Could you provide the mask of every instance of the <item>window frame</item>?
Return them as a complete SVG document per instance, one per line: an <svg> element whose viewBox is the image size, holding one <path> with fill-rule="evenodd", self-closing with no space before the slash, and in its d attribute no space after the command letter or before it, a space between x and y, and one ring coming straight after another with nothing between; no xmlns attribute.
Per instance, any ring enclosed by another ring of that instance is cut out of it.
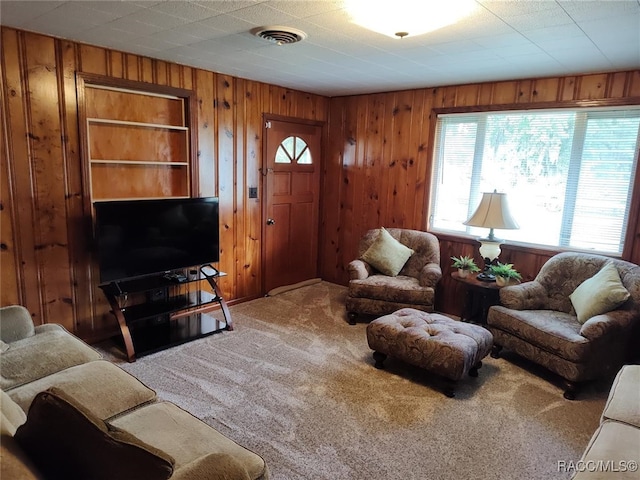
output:
<svg viewBox="0 0 640 480"><path fill-rule="evenodd" d="M640 103L640 98L633 97L636 102L628 98L622 99L604 99L552 102L545 102L531 103L449 107L435 107L431 109L429 132L429 142L431 146L428 157L429 173L427 180L429 187L425 200L425 204L423 224L426 230L430 231L443 239L454 240L466 239L475 240L478 236L460 232L432 229L431 218L435 192L432 187L437 168L437 142L436 133L438 116L445 114L470 114L512 112L512 111L559 110L565 109L576 110L603 107L637 107ZM508 245L517 247L523 250L551 255L566 251L582 252L599 254L614 258L627 259L631 258L635 238L638 233L640 218L640 151L638 161L631 184L631 197L623 248L621 254L600 252L572 247L531 243L520 241L508 240Z"/></svg>

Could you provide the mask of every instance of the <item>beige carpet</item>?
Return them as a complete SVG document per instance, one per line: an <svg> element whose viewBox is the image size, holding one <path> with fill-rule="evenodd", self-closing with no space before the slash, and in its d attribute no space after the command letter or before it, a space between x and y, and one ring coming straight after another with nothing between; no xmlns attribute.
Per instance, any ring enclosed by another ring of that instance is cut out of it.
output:
<svg viewBox="0 0 640 480"><path fill-rule="evenodd" d="M496 360L487 358L478 378L467 378L451 400L432 387L432 381L419 371L388 359L386 370L375 370L366 340L366 324L348 325L344 309L345 287L324 282L231 307L236 331L225 332L142 358L132 365L117 359L122 367L156 390L161 398L175 402L234 440L264 456L274 479L377 479L384 480L437 479L496 479L541 480L570 478L570 474L558 472L558 461L577 461L597 425L608 391L608 383L587 389L578 401L565 401L559 384L550 382L536 367L513 358Z"/></svg>

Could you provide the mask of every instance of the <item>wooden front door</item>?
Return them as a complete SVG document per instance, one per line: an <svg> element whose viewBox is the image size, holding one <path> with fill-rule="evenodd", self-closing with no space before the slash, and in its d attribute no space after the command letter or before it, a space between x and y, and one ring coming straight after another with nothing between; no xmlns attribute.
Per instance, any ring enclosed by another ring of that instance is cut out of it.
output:
<svg viewBox="0 0 640 480"><path fill-rule="evenodd" d="M265 116L265 150L263 172L265 180L264 244L265 286L266 292L274 288L295 283L316 277L318 270L318 261L319 199L322 127L315 123Z"/></svg>

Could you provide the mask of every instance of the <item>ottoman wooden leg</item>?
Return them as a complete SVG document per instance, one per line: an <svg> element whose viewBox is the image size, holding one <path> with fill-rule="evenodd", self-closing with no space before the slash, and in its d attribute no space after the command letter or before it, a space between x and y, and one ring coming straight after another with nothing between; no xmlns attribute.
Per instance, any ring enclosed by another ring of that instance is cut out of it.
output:
<svg viewBox="0 0 640 480"><path fill-rule="evenodd" d="M563 397L568 400L574 400L576 399L576 395L578 392L578 386L575 382L567 381L569 380L564 380L563 384L564 383L566 388L564 392Z"/></svg>
<svg viewBox="0 0 640 480"><path fill-rule="evenodd" d="M358 314L355 312L349 312L347 313L348 319L348 323L351 325L355 325L357 320Z"/></svg>
<svg viewBox="0 0 640 480"><path fill-rule="evenodd" d="M500 358L500 353L503 347L499 345L495 344L492 347L491 353L490 356L495 359Z"/></svg>
<svg viewBox="0 0 640 480"><path fill-rule="evenodd" d="M474 377L478 377L478 368L479 370L482 366L482 362L480 360L478 363L471 368L469 372L469 376Z"/></svg>
<svg viewBox="0 0 640 480"><path fill-rule="evenodd" d="M376 351L373 352L373 357L375 361L374 367L378 369L384 369L383 361L388 357L387 356L386 354Z"/></svg>
<svg viewBox="0 0 640 480"><path fill-rule="evenodd" d="M449 398L454 398L455 396L455 391L456 383L458 383L454 381L449 379L445 379L443 383L443 388L442 390L445 396Z"/></svg>

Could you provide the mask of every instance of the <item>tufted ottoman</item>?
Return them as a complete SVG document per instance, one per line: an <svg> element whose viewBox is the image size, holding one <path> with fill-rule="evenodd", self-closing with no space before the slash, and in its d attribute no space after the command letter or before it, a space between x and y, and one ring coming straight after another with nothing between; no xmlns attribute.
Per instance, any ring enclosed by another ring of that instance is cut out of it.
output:
<svg viewBox="0 0 640 480"><path fill-rule="evenodd" d="M481 360L490 352L494 339L489 331L477 325L457 321L440 314L429 313L409 308L405 308L372 321L367 327L367 338L369 346L372 350L376 368L383 368L383 363L388 355L422 368L447 380L443 392L448 396L453 398L455 383L467 373L473 377L478 376L478 370L482 365Z"/></svg>

